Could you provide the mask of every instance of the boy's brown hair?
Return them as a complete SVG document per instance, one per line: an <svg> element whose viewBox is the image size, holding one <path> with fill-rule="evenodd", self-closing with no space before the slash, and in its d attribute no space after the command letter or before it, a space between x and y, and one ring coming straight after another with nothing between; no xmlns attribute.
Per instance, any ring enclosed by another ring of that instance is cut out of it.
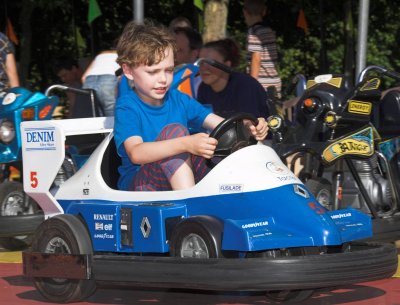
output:
<svg viewBox="0 0 400 305"><path fill-rule="evenodd" d="M264 0L244 0L243 9L250 15L259 15L263 16L264 15L266 10L266 6Z"/></svg>
<svg viewBox="0 0 400 305"><path fill-rule="evenodd" d="M142 64L150 66L158 63L164 59L165 51L170 47L173 51L175 56L177 47L176 46L175 38L168 29L162 26L157 26L150 22L146 22L143 24L138 24L131 20L125 27L118 41L116 49L118 54L117 63L121 65L126 64L133 67L136 67Z"/></svg>

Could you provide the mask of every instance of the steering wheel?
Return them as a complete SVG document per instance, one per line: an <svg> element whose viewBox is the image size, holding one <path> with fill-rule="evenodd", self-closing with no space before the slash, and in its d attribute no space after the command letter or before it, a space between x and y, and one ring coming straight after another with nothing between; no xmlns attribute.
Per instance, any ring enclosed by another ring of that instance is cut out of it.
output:
<svg viewBox="0 0 400 305"><path fill-rule="evenodd" d="M217 163L212 159L222 159L226 157L232 153L244 147L258 143L257 141L250 132L243 122L245 120L249 120L256 126L258 123L258 119L254 115L247 113L237 113L226 119L219 124L217 126L210 134L209 136L215 138L218 142L217 146L214 153L214 156L206 162L208 167L213 168Z"/></svg>

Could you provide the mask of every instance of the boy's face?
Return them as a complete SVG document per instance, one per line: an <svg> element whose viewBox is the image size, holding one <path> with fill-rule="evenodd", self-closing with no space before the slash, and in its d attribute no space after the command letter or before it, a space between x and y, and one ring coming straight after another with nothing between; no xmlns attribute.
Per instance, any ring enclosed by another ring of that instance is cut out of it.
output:
<svg viewBox="0 0 400 305"><path fill-rule="evenodd" d="M134 90L143 101L152 105L162 105L163 99L171 84L173 79L174 65L174 58L172 48L165 49L164 58L159 63L149 66L142 64L136 67L131 67L125 64L122 65L124 73L128 79L133 80L135 86Z"/></svg>

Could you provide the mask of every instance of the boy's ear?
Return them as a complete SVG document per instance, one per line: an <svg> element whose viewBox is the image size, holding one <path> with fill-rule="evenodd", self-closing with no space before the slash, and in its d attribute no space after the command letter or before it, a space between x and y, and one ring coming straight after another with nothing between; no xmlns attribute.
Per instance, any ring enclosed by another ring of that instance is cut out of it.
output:
<svg viewBox="0 0 400 305"><path fill-rule="evenodd" d="M133 80L132 68L128 65L124 63L121 66L122 70L124 74L129 80Z"/></svg>

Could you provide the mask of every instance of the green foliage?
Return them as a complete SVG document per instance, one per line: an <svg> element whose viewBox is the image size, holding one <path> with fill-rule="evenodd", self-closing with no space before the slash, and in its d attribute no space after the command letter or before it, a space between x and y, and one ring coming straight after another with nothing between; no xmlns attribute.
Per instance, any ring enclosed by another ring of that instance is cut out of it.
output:
<svg viewBox="0 0 400 305"><path fill-rule="evenodd" d="M27 85L38 90L43 90L48 86L58 81L52 70L52 63L58 56L65 55L79 56L74 27L78 27L87 46L86 50L82 50L84 57L91 57L101 50L111 47L127 22L133 18L133 1L117 0L97 0L103 14L93 22L92 29L87 22L88 0L75 0L71 1L57 0L50 1L46 0L16 0L8 4L8 11L13 20L21 20L13 23L20 40L27 42L23 48L30 48L30 65ZM266 20L276 32L279 52L279 70L285 86L298 72L308 76L324 73L344 73L344 62L345 52L350 47L345 45L344 23L345 3L350 4L351 14L355 29L357 28L359 1L354 0L336 1L311 0L307 1L279 0L269 0ZM394 0L370 0L370 13L368 33L367 65L376 64L395 70L400 70L400 50L398 46L400 30L400 13ZM194 7L193 0L148 1L144 0L145 17L167 25L175 17L184 16L190 19L196 28L199 23L199 10ZM230 0L228 8L228 21L227 34L238 41L242 49L240 70L244 71L246 63L245 58L245 42L246 30L242 10L243 0ZM296 25L298 13L301 7L304 9L308 24L309 34L305 35ZM22 28L23 21L31 18L29 30L33 33L31 42L26 41L26 29ZM21 16L22 9L28 3L35 5L32 16ZM356 46L357 33L353 30L354 34L353 47ZM19 46L17 56L23 54ZM352 58L355 62L355 53Z"/></svg>

